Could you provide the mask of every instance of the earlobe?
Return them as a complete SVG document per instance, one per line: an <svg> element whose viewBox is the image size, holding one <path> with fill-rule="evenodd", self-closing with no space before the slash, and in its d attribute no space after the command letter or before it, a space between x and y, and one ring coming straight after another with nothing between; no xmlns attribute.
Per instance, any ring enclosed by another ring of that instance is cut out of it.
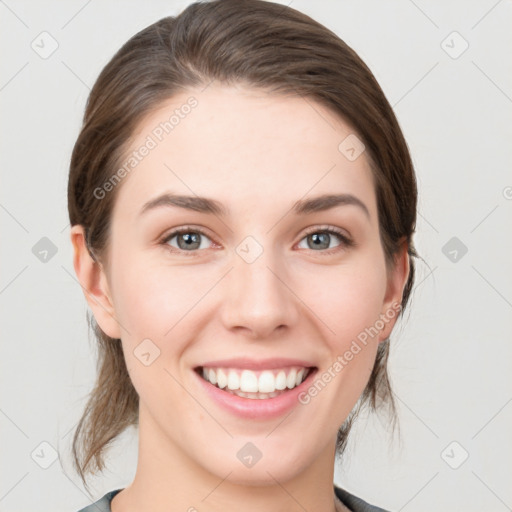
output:
<svg viewBox="0 0 512 512"><path fill-rule="evenodd" d="M119 324L115 317L114 309L106 275L104 270L101 264L93 259L86 246L84 228L80 225L72 225L70 236L73 247L73 263L76 275L81 286L88 304L91 309L98 324L104 333L111 337L116 339L121 337L120 328Z"/></svg>
<svg viewBox="0 0 512 512"><path fill-rule="evenodd" d="M408 251L408 245L406 241L402 241L400 248L395 255L393 268L390 269L388 276L388 282L382 310L381 314L381 318L385 320L385 325L379 336L379 342L385 341L390 335L398 317L401 309L401 304L404 290L409 276L410 268L410 261Z"/></svg>

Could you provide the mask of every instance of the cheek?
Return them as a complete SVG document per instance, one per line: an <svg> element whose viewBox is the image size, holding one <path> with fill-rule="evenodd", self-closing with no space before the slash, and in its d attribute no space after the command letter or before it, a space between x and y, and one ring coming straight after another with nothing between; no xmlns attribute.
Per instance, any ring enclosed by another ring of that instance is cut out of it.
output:
<svg viewBox="0 0 512 512"><path fill-rule="evenodd" d="M179 380L176 365L185 351L194 333L201 329L200 324L203 304L201 300L218 278L212 274L212 270L195 265L185 266L175 266L159 263L153 264L148 260L124 257L117 260L115 276L115 288L114 301L117 318L126 329L123 333L122 340L126 363L133 385L146 403L153 404L156 409L160 408L162 403L169 403L169 414L172 414L172 407L182 406L189 403L186 393L170 375L176 376ZM155 360L146 366L142 359L144 353L150 353L149 358ZM173 397L169 401L169 393Z"/></svg>
<svg viewBox="0 0 512 512"><path fill-rule="evenodd" d="M321 319L324 326L324 337L328 353L317 379L323 382L315 386L322 390L324 385L327 389L322 400L325 411L337 411L332 417L333 424L338 425L345 419L366 386L374 365L378 344L378 325L386 289L386 278L385 265L374 259L372 264L341 268L329 283L324 283L323 287L317 284L310 290L310 297L315 299L312 308ZM311 389L313 396L316 391Z"/></svg>
<svg viewBox="0 0 512 512"><path fill-rule="evenodd" d="M154 339L159 346L163 346L163 339L167 343L172 338L175 351L180 350L178 333L195 317L194 310L201 307L200 300L215 283L216 277L207 266L194 265L174 266L161 261L157 263L142 257L119 258L115 273L115 292L114 301L117 317L130 333L125 336L135 345L145 338Z"/></svg>
<svg viewBox="0 0 512 512"><path fill-rule="evenodd" d="M341 266L337 268L331 267L313 279L309 279L310 286L302 292L307 299L307 304L311 304L311 308L322 321L330 335L328 337L336 348L340 350L360 333L375 324L381 312L386 289L386 272L384 263L379 260L374 259L367 262L361 261L356 265Z"/></svg>

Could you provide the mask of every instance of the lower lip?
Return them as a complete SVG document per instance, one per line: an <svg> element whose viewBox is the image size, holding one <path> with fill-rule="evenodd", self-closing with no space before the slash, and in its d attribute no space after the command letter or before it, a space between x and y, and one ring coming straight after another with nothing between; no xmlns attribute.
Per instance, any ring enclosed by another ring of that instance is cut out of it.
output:
<svg viewBox="0 0 512 512"><path fill-rule="evenodd" d="M193 371L205 391L219 406L235 415L248 419L269 419L276 418L281 416L300 404L298 395L310 386L317 369L311 370L306 379L298 386L281 394L276 397L265 399L253 399L240 397L224 391L207 381L198 374L197 371Z"/></svg>

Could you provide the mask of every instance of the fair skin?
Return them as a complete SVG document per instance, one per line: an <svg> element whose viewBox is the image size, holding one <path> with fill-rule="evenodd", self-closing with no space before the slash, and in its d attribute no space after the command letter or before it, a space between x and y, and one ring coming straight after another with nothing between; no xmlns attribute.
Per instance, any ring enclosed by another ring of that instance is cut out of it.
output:
<svg viewBox="0 0 512 512"><path fill-rule="evenodd" d="M97 322L107 335L121 340L128 371L140 398L138 463L135 480L112 500L112 512L226 511L231 510L281 512L349 510L333 500L333 484L336 434L368 382L379 343L388 337L396 319L396 314L308 405L296 404L288 415L267 420L245 419L223 409L205 393L192 369L205 362L240 356L258 360L272 357L299 358L311 361L321 375L350 347L351 341L400 301L409 270L405 245L388 269L379 237L376 197L371 173L365 154L350 162L337 147L353 130L330 111L309 99L273 96L250 88L210 85L204 92L193 90L174 96L142 122L131 143L132 150L141 147L148 135L192 94L199 103L120 183L112 217L108 259L102 266L93 261L85 248L82 226L72 226L75 270ZM220 201L231 213L226 217L165 206L140 213L144 204L164 192L205 197ZM296 201L324 194L351 194L367 207L347 203L325 211L296 215L290 210ZM188 253L182 234L160 243L172 229L191 225L206 232ZM161 354L147 367L133 353L146 338L159 348ZM260 256L249 264L236 250L249 235L264 249ZM236 457L239 450L249 441L264 455L253 467L247 467ZM324 233L327 226L337 227L355 243L350 247L334 234L320 239L325 243L317 249L310 233ZM305 234L306 228L319 228Z"/></svg>

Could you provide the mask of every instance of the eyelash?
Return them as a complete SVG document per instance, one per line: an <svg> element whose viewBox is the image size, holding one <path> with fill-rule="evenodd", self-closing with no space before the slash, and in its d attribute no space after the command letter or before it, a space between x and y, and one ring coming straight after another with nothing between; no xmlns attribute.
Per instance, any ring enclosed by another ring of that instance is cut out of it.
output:
<svg viewBox="0 0 512 512"><path fill-rule="evenodd" d="M325 226L321 227L313 227L307 229L300 241L301 241L309 235L316 233L323 233L334 234L340 239L341 243L337 246L333 248L320 251L312 251L315 252L319 252L323 255L331 255L343 249L355 246L355 242L339 229L333 226ZM211 240L210 236L200 228L196 228L192 226L187 226L173 230L171 233L164 236L160 243L162 245L169 247L168 242L177 235L188 233L197 233L210 239ZM171 252L176 253L183 253L188 257L195 257L200 250L186 251L173 247L172 248Z"/></svg>

